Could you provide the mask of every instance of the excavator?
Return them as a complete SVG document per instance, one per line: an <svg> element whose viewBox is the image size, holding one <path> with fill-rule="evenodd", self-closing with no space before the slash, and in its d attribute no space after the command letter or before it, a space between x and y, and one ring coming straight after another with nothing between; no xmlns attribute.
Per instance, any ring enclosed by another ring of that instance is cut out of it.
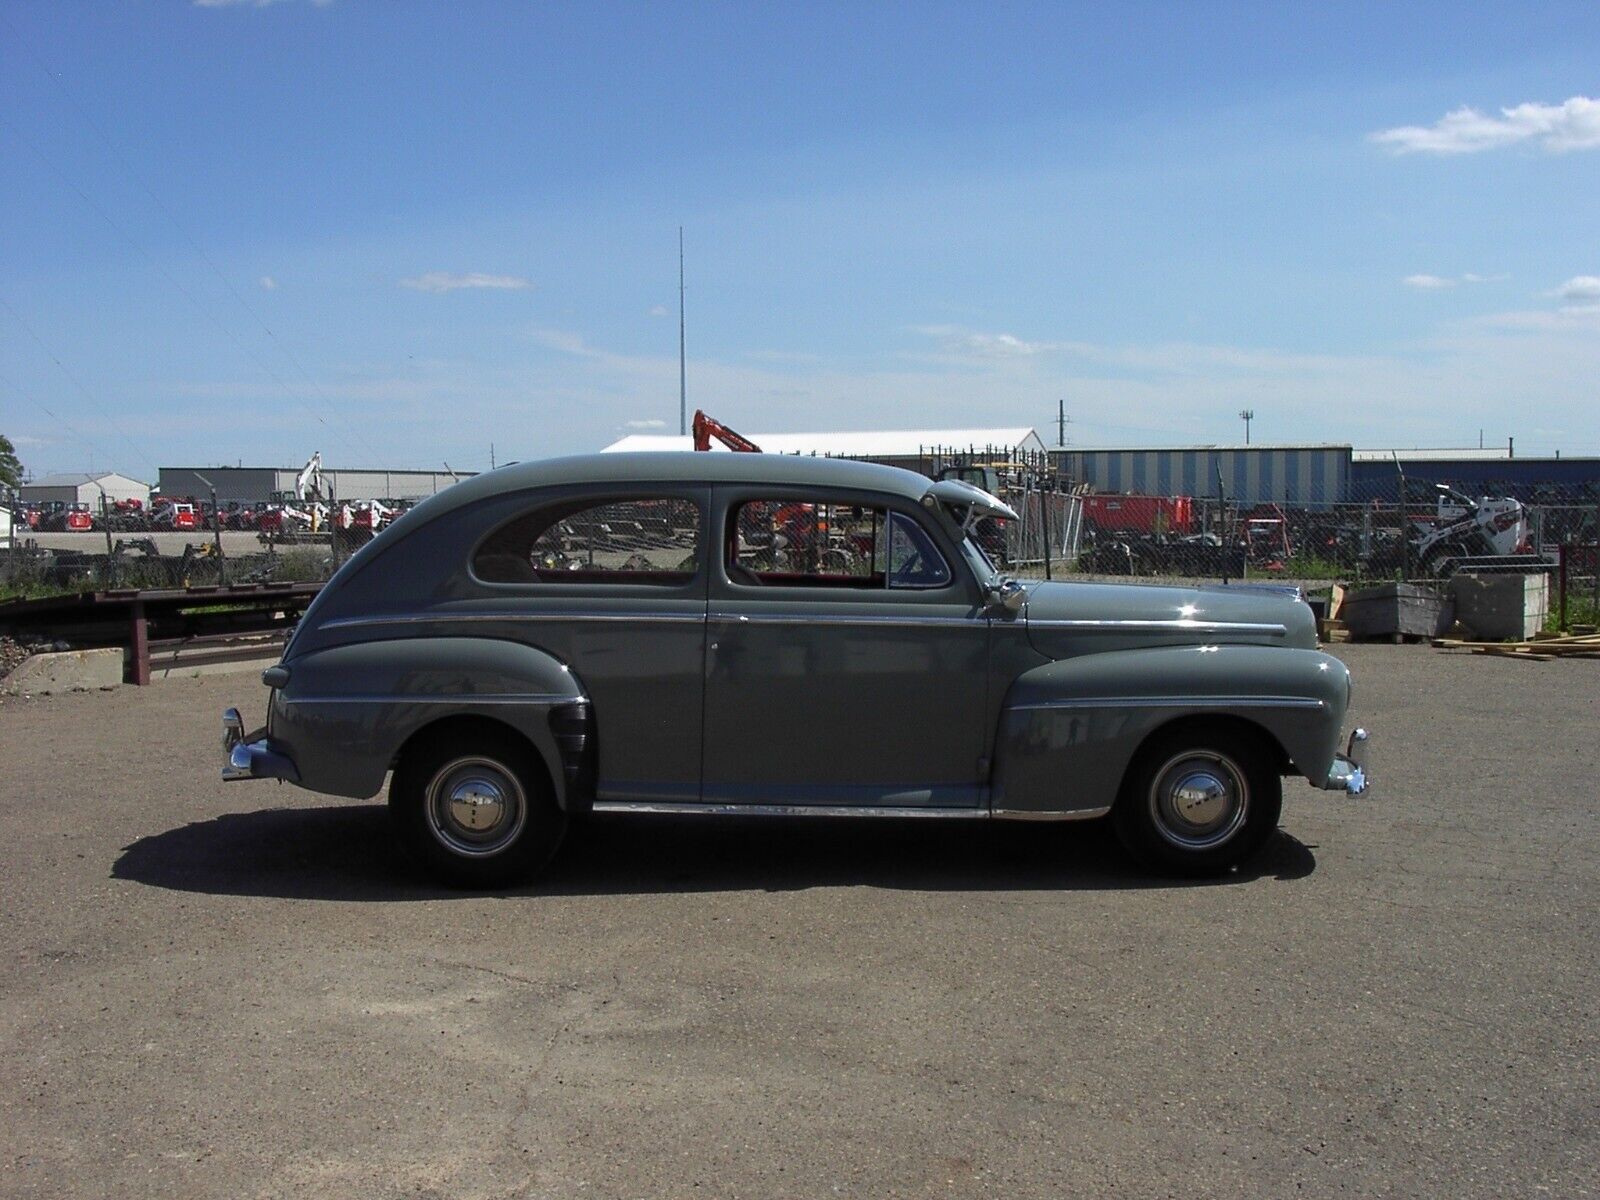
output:
<svg viewBox="0 0 1600 1200"><path fill-rule="evenodd" d="M321 533L328 524L329 508L322 498L322 458L319 450L313 454L296 478L296 484L293 492L275 492L270 506L261 516L256 527L263 539L293 540L297 535Z"/></svg>
<svg viewBox="0 0 1600 1200"><path fill-rule="evenodd" d="M732 451L752 453L762 452L758 445L725 425L697 409L692 421L693 446L695 451L710 451L713 438Z"/></svg>

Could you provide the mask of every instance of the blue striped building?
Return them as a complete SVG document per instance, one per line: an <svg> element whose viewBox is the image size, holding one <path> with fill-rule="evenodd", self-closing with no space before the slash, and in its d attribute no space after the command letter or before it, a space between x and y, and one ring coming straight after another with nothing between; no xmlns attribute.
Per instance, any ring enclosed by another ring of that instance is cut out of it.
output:
<svg viewBox="0 0 1600 1200"><path fill-rule="evenodd" d="M1305 445L1198 446L1170 448L1069 448L1055 452L1061 472L1073 482L1087 482L1098 492L1215 498L1219 481L1228 500L1248 506L1270 502L1305 508L1317 508L1345 501L1351 477L1352 447L1346 443Z"/></svg>

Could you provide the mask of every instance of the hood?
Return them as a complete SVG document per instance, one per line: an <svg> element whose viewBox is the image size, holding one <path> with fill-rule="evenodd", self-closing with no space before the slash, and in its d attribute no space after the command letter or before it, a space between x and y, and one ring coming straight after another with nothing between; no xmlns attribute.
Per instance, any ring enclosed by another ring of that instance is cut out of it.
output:
<svg viewBox="0 0 1600 1200"><path fill-rule="evenodd" d="M1314 614L1308 605L1292 596L1244 587L1193 587L1064 582L1031 584L1024 616L1032 646L1052 660L1106 650L1163 645L1228 644L1271 645L1313 649L1317 646Z"/></svg>

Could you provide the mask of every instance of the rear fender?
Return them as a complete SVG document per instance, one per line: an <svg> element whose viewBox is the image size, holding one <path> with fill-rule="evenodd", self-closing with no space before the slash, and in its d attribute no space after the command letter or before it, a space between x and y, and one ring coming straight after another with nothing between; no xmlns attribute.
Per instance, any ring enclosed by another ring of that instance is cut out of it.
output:
<svg viewBox="0 0 1600 1200"><path fill-rule="evenodd" d="M1209 645L1110 651L1056 661L1023 673L1011 685L1000 713L991 796L996 814L1086 813L1111 807L1138 747L1155 731L1178 719L1213 716L1246 722L1270 736L1284 755L1278 768L1320 781L1330 770L1349 696L1348 671L1340 661L1317 651L1250 645Z"/></svg>
<svg viewBox="0 0 1600 1200"><path fill-rule="evenodd" d="M449 717L474 716L499 722L522 734L545 760L560 806L569 807L571 763L574 715L588 715L587 694L567 666L544 652L519 643L490 638L422 637L364 642L316 650L291 660L288 681L274 691L269 710L268 735L297 765L301 785L317 792L364 798L377 794L404 744L421 729ZM552 730L552 714L559 712L558 729Z"/></svg>

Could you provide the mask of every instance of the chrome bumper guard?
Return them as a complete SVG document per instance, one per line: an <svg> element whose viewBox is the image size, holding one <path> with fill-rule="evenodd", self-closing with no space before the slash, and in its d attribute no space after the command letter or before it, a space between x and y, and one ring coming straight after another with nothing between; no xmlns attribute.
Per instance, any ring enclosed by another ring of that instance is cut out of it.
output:
<svg viewBox="0 0 1600 1200"><path fill-rule="evenodd" d="M222 777L224 781L269 778L298 782L298 771L288 756L272 748L263 730L245 735L242 719L236 708L227 708L223 715L223 743L225 755Z"/></svg>
<svg viewBox="0 0 1600 1200"><path fill-rule="evenodd" d="M1370 780L1367 769L1369 734L1365 729L1357 728L1352 732L1345 753L1336 755L1326 781L1321 785L1324 790L1341 790L1352 796L1363 795L1370 789Z"/></svg>

